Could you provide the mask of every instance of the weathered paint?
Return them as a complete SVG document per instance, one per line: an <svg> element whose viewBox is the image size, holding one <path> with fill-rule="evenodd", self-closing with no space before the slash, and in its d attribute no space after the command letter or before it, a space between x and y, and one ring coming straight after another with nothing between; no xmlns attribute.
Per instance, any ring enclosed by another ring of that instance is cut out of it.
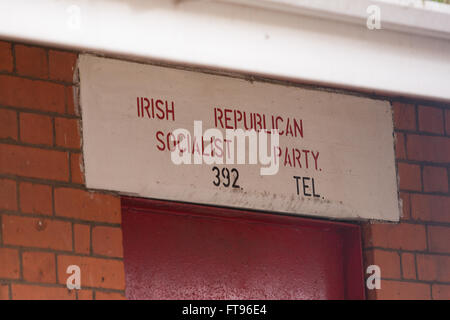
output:
<svg viewBox="0 0 450 320"><path fill-rule="evenodd" d="M126 198L122 200L122 221L124 248L124 259L127 285L126 294L128 299L364 299L364 284L359 226L343 223L335 223L295 217L279 216L204 206Z"/></svg>
<svg viewBox="0 0 450 320"><path fill-rule="evenodd" d="M120 61L83 55L79 61L83 126L83 147L87 187L119 191L124 193L145 197L300 214L347 219L377 219L397 221L399 217L392 117L389 102L342 94L245 80L202 73ZM185 128L194 134L194 120L202 120L203 131L224 125L233 126L234 120L225 120L237 110L250 116L257 114L265 119L266 127L270 129L272 120L280 117L279 128L285 134L280 136L281 155L279 172L274 175L260 176L261 165L216 165L220 170L236 168L239 173L238 188L213 185L216 180L212 165L175 165L171 160L167 145L167 136L176 129ZM232 110L219 120L218 109L223 113ZM301 131L293 125L294 121L301 122ZM288 136L288 118L293 134ZM153 109L142 109L152 101ZM308 192L303 189L303 182L309 187ZM302 152L298 162L293 158ZM299 181L295 176L308 178ZM155 109L157 102L162 111ZM305 161L309 154L308 168ZM311 156L314 151L317 159Z"/></svg>

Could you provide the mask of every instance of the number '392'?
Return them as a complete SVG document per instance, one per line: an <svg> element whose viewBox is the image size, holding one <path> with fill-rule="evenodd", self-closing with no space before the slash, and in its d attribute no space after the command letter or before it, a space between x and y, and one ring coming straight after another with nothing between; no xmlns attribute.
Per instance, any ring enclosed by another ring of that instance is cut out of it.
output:
<svg viewBox="0 0 450 320"><path fill-rule="evenodd" d="M240 187L237 183L239 177L239 173L237 169L232 167L231 171L227 168L222 168L221 171L218 167L214 166L212 170L215 174L215 178L213 181L214 186L218 187L222 184L225 187L240 188Z"/></svg>

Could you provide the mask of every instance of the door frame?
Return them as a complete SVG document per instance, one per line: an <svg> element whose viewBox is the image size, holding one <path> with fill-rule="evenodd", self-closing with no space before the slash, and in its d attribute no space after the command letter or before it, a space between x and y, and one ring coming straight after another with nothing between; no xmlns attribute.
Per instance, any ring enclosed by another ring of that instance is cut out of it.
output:
<svg viewBox="0 0 450 320"><path fill-rule="evenodd" d="M343 262L345 287L344 292L344 299L355 300L365 300L365 293L363 263L361 239L361 228L359 224L346 222L335 221L291 215L289 214L247 210L238 208L232 208L198 204L187 203L165 200L147 199L123 196L121 198L121 206L122 212L126 211L137 212L147 212L150 210L157 213L176 215L184 215L204 217L219 217L222 219L256 221L270 224L285 225L296 225L305 227L326 228L331 228L343 235L344 243L344 264Z"/></svg>

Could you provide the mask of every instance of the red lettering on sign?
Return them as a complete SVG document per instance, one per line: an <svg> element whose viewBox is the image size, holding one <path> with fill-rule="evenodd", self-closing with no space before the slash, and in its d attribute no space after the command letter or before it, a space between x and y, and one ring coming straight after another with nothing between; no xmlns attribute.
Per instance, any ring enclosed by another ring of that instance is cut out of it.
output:
<svg viewBox="0 0 450 320"><path fill-rule="evenodd" d="M137 112L138 118L144 118L155 119L155 108L156 110L156 118L162 120L164 119L167 120L175 121L175 106L173 101L170 102L166 100L157 99L155 103L153 98L150 99L146 97L137 97L136 102L137 100Z"/></svg>

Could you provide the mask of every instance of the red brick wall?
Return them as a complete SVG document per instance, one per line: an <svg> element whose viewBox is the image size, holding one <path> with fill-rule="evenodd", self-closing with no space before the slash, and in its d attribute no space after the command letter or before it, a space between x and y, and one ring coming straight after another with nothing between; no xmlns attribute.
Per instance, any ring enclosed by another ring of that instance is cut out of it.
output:
<svg viewBox="0 0 450 320"><path fill-rule="evenodd" d="M399 177L400 196L403 202L403 216L400 224L364 224L363 233L366 265L375 264L381 266L381 290L367 290L367 297L373 299L450 299L450 202L449 183L450 161L450 112L449 105L433 104L393 102L394 114L394 122L397 140L396 154Z"/></svg>
<svg viewBox="0 0 450 320"><path fill-rule="evenodd" d="M81 153L79 125L80 117L74 101L74 91L78 85L73 82L73 72L77 57L76 53L0 41L0 269L0 299L123 299L125 286L121 231L120 199L116 195L86 191L81 170ZM66 289L67 266L71 264L80 266L82 291Z"/></svg>
<svg viewBox="0 0 450 320"><path fill-rule="evenodd" d="M0 41L0 287L0 299L123 299L125 285L120 224L121 218L119 197L112 194L88 191L85 187L82 174L79 124L80 118L74 99L73 69L76 58L76 53ZM365 265L376 264L381 267L382 277L381 290L367 290L368 298L389 299L401 298L450 299L450 195L448 191L450 162L450 107L432 103L428 106L409 103L393 102L397 142L397 154L403 212L401 224L364 224L363 231ZM80 265L82 291L69 291L65 285L67 277L66 269L69 264Z"/></svg>

